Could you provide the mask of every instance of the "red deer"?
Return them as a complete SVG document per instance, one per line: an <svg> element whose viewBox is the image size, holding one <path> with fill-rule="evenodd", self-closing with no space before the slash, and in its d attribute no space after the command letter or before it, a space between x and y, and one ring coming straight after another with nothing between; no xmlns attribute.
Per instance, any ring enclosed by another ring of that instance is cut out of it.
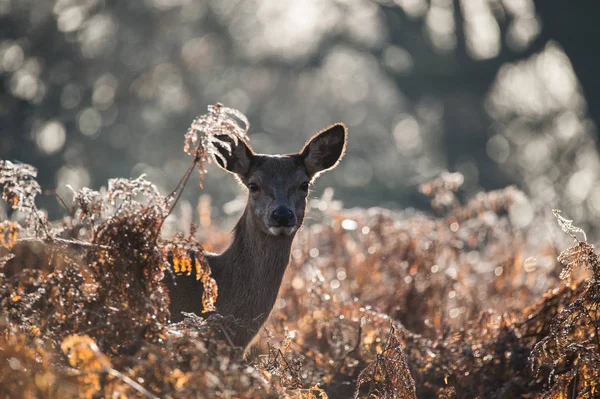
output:
<svg viewBox="0 0 600 399"><path fill-rule="evenodd" d="M247 205L233 232L233 241L229 248L219 255L210 253L206 255L213 277L217 282L219 293L216 303L218 313L224 316L232 316L246 326L233 328L231 340L236 346L247 347L258 332L273 308L290 256L291 246L296 233L303 223L310 185L319 174L336 166L345 153L347 134L346 127L340 123L321 131L308 141L299 153L283 155L256 154L243 139L236 144L229 138L225 138L231 145L231 152L222 147L218 147L221 157L214 157L220 166L234 175L248 191ZM166 282L169 289L171 321L183 320L182 312L202 314L202 284L190 276L176 275L173 280L168 277Z"/></svg>

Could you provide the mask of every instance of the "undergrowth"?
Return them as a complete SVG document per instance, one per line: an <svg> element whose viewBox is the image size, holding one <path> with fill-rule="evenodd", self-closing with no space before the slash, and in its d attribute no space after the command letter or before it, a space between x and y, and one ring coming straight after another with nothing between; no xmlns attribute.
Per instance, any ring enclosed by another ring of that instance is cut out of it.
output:
<svg viewBox="0 0 600 399"><path fill-rule="evenodd" d="M217 248L227 242L227 232L191 230L188 236L163 230L163 223L174 207L193 169L202 173L223 133L236 139L245 135L249 124L241 113L215 104L207 114L195 120L185 139L185 150L194 159L173 193L164 197L144 176L134 179L113 179L101 192L85 188L74 193L70 216L51 223L35 205L35 196L41 192L34 167L0 160L0 179L4 200L15 210L11 218L0 222L0 397L97 398L102 397L311 398L591 398L600 396L600 259L582 232L556 211L559 224L574 240L574 245L559 254L555 244L540 242L539 231L518 229L512 222L511 211L525 195L513 187L480 194L464 203L455 195L463 180L459 174L445 174L420 188L431 200L433 215L411 212L393 213L385 209L345 210L328 194L311 202L314 217L319 220L299 232L279 298L250 361L219 332L231 321L213 312L218 290L203 255L205 246ZM187 273L205 287L203 303L208 315L189 315L183 323L169 325L168 294L162 281L165 273Z"/></svg>

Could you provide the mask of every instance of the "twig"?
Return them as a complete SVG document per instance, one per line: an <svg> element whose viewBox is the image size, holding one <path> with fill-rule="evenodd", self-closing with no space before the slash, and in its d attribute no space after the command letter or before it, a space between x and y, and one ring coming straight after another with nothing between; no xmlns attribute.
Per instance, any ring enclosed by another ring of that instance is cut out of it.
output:
<svg viewBox="0 0 600 399"><path fill-rule="evenodd" d="M577 378L579 370L579 362L578 361L573 380L573 387L572 394L572 398L576 399L577 383ZM578 357L578 360L581 358L579 357Z"/></svg>
<svg viewBox="0 0 600 399"><path fill-rule="evenodd" d="M58 237L49 236L42 240L32 237L22 238L17 241L22 242L29 242L46 241L53 242L66 245L72 245L89 248L95 248L108 250L112 249L110 246L102 245L79 240L75 239L66 239Z"/></svg>
<svg viewBox="0 0 600 399"><path fill-rule="evenodd" d="M130 386L134 389L146 396L153 399L161 399L149 391L140 384L135 381L129 377L123 374L111 367L111 365L106 363L105 359L99 354L101 354L99 350L95 344L91 344L90 347L97 359L101 364L104 371L113 376L119 379Z"/></svg>
<svg viewBox="0 0 600 399"><path fill-rule="evenodd" d="M139 392L153 399L160 399L159 397L153 394L141 385L129 377L119 372L113 368L105 368L105 371L111 375L121 380Z"/></svg>
<svg viewBox="0 0 600 399"><path fill-rule="evenodd" d="M75 245L85 247L104 249L108 250L112 249L110 246L91 243L89 242L73 239L67 239L56 237L51 237L50 240L63 244L71 245Z"/></svg>
<svg viewBox="0 0 600 399"><path fill-rule="evenodd" d="M68 214L72 216L72 210L70 209L69 208L64 201L57 192L54 192L55 197L57 198L60 204L64 207Z"/></svg>
<svg viewBox="0 0 600 399"><path fill-rule="evenodd" d="M200 160L201 155L199 150L196 150L196 154L194 159L191 164L188 168L180 181L172 192L167 198L170 198L177 193L176 197L171 205L170 209L160 222L161 223L157 226L156 233L154 239L155 241L158 237L163 224L166 219L172 212L174 208L178 202L189 179L193 170Z"/></svg>
<svg viewBox="0 0 600 399"><path fill-rule="evenodd" d="M235 349L237 349L241 348L235 345L227 332L226 327L219 321L215 322L217 323L218 327L220 327L221 332L225 337L231 347Z"/></svg>
<svg viewBox="0 0 600 399"><path fill-rule="evenodd" d="M300 376L299 376L297 371L292 368L287 361L287 360L282 352L280 348L278 348L278 353L280 357L281 357L287 368L296 380L296 381L301 387L302 383Z"/></svg>

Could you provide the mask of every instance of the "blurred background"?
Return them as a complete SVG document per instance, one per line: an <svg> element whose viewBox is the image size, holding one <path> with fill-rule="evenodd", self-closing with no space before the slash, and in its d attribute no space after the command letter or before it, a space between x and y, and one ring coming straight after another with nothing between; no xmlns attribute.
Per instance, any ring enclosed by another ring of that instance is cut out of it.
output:
<svg viewBox="0 0 600 399"><path fill-rule="evenodd" d="M596 127L600 119L600 53L595 40L600 36L600 5L593 1L502 0L142 0L133 2L110 0L0 0L0 158L30 163L39 169L39 179L47 194L38 201L54 218L64 214L52 192L56 191L68 204L72 195L66 186L100 188L111 177L137 177L144 172L166 194L175 187L192 159L183 153L183 135L195 116L205 113L207 105L221 102L246 114L251 122L250 139L256 152L296 152L313 133L339 120L349 125L350 138L347 156L338 168L319 180L316 195L329 185L345 206L419 207L426 205L416 186L445 170L461 172L465 177L462 195L515 184L529 195L519 206L520 224L525 228L536 212L558 206L588 230L600 221L600 161ZM211 164L202 189L191 183L184 195L193 210L201 193L212 195L213 216L237 215L241 191L233 180Z"/></svg>

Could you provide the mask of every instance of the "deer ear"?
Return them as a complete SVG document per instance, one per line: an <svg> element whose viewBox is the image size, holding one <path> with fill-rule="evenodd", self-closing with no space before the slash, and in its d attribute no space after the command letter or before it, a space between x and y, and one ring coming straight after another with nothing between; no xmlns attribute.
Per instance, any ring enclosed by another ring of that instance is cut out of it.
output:
<svg viewBox="0 0 600 399"><path fill-rule="evenodd" d="M254 153L250 146L242 139L238 138L237 143L229 136L223 135L219 135L214 143L214 146L217 152L212 155L218 165L222 168L230 172L243 176L248 173Z"/></svg>
<svg viewBox="0 0 600 399"><path fill-rule="evenodd" d="M312 178L320 173L333 168L337 165L345 153L347 138L347 127L342 123L338 123L318 133L307 142L300 154L303 159L309 175Z"/></svg>

